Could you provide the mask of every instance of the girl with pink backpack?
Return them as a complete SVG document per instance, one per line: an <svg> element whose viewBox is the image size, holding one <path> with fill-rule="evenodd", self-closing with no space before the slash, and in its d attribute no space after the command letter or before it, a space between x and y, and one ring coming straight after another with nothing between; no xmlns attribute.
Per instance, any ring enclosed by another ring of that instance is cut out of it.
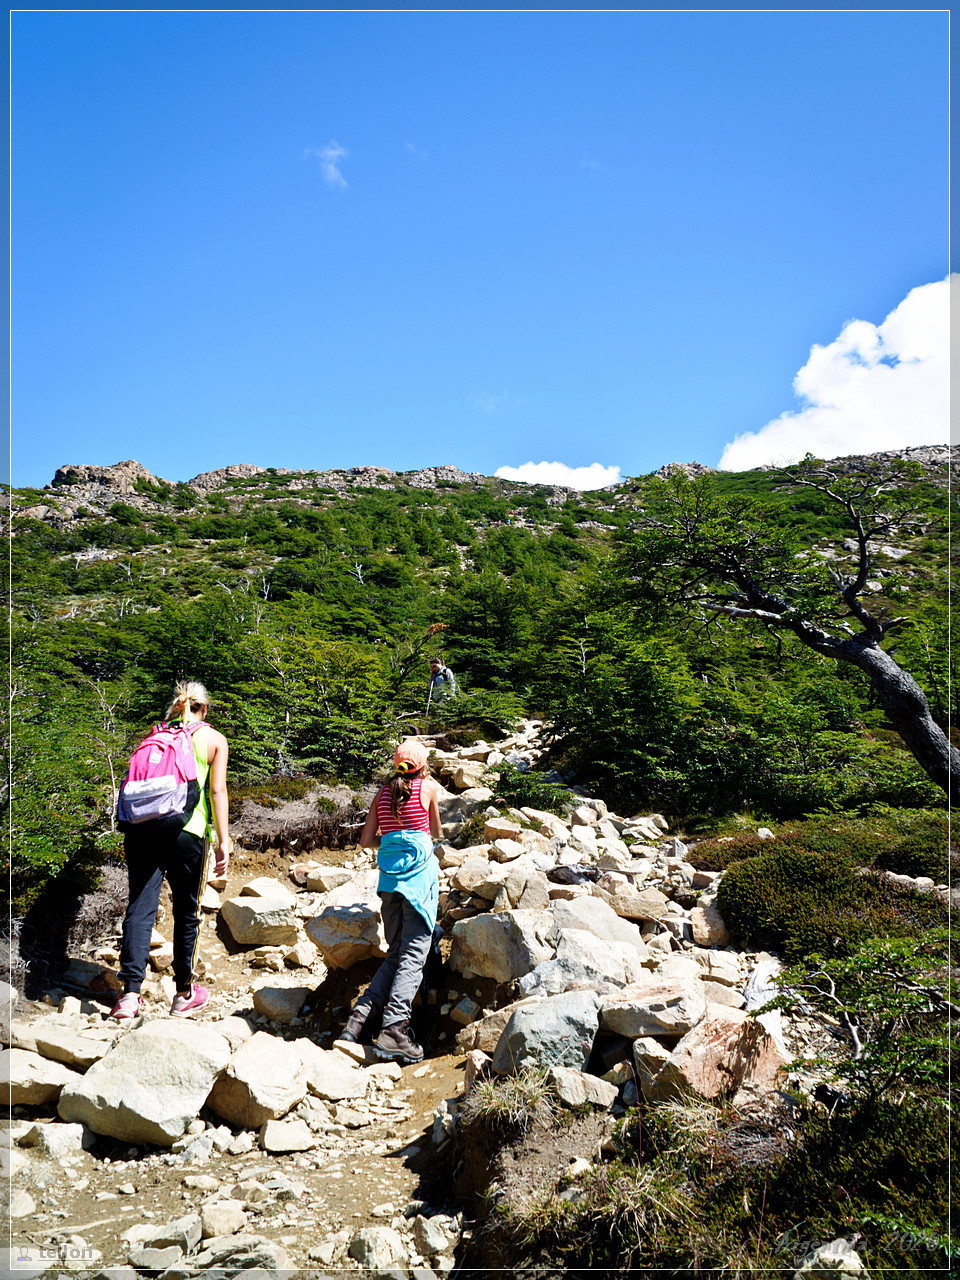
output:
<svg viewBox="0 0 960 1280"><path fill-rule="evenodd" d="M141 993L164 876L170 887L173 910L173 963L176 991L170 1011L173 1016L184 1017L206 1005L209 995L207 989L193 981L199 935L200 899L208 874L208 837L215 828L219 839L213 870L218 877L225 874L232 849L228 826L227 766L229 751L225 736L205 723L210 701L206 688L197 681L177 682L164 723L157 725L132 754L129 772L121 786L118 808L119 825L125 834L124 846L130 896L123 924L120 975L125 990L109 1015L120 1022L135 1018L144 1007Z"/></svg>

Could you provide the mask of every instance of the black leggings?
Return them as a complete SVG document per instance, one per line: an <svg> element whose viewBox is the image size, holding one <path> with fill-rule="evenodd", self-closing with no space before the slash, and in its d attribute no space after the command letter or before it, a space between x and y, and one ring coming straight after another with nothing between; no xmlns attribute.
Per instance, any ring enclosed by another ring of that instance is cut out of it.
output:
<svg viewBox="0 0 960 1280"><path fill-rule="evenodd" d="M126 835L124 846L129 888L129 901L123 924L120 975L125 991L140 992L148 960L151 935L155 923L164 875L170 886L173 910L174 975L178 992L191 988L199 937L200 899L206 878L207 844L203 838L182 831L176 836L136 830Z"/></svg>

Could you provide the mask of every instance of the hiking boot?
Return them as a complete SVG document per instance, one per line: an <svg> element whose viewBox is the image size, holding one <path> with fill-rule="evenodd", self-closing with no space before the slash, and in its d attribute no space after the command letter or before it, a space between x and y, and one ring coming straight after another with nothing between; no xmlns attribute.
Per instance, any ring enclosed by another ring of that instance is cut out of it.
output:
<svg viewBox="0 0 960 1280"><path fill-rule="evenodd" d="M169 1013L173 1016L184 1017L206 1005L209 998L209 992L204 986L197 984L192 984L189 994L178 993L174 996Z"/></svg>
<svg viewBox="0 0 960 1280"><path fill-rule="evenodd" d="M368 1010L355 1010L350 1015L342 1031L337 1039L351 1043L357 1043L368 1015Z"/></svg>
<svg viewBox="0 0 960 1280"><path fill-rule="evenodd" d="M400 1022L384 1027L373 1046L374 1050L380 1058L410 1064L422 1061L425 1051L413 1038L409 1031L409 1022Z"/></svg>
<svg viewBox="0 0 960 1280"><path fill-rule="evenodd" d="M139 992L128 992L119 998L108 1016L113 1019L120 1021L131 1020L139 1015L145 1002Z"/></svg>

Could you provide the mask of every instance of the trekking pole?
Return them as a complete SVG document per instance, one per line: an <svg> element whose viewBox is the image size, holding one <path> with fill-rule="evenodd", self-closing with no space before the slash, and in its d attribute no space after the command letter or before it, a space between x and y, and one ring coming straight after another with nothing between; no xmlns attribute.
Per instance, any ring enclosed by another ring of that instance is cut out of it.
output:
<svg viewBox="0 0 960 1280"><path fill-rule="evenodd" d="M432 695L432 690L433 684L432 679L428 685L428 695L425 713L425 715L428 719L429 715L429 712Z"/></svg>

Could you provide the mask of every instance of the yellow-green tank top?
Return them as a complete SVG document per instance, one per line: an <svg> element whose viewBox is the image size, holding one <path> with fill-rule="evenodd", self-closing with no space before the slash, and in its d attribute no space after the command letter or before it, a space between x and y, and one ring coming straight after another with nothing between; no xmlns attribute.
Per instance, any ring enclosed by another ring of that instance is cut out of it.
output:
<svg viewBox="0 0 960 1280"><path fill-rule="evenodd" d="M192 736L192 743L197 766L197 779L200 789L200 798L196 807L188 822L184 826L183 831L205 838L213 829L211 818L208 786L209 764L207 757L208 733L203 731L210 728L205 725L200 729L196 730Z"/></svg>

